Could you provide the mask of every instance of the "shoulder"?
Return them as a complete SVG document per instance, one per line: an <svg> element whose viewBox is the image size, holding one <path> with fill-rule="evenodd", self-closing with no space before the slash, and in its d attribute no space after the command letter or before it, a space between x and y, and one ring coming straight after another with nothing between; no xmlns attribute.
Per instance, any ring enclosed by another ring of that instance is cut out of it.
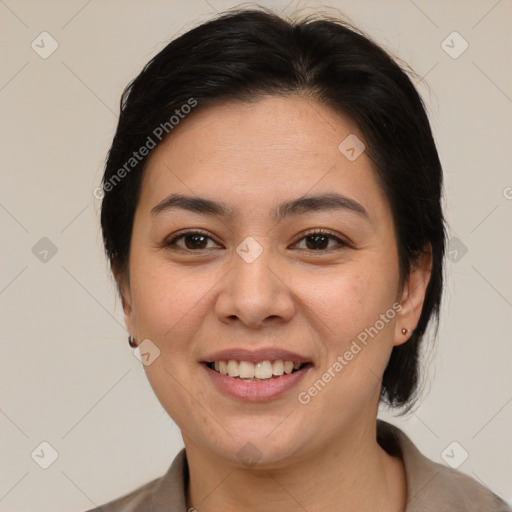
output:
<svg viewBox="0 0 512 512"><path fill-rule="evenodd" d="M431 490L426 489L424 495L418 497L418 502L423 510L429 510L424 507L433 503L435 506L432 510L448 511L479 512L510 512L512 510L507 503L489 489L478 482L474 479L460 472L431 461L432 465L437 469L437 473L432 479Z"/></svg>
<svg viewBox="0 0 512 512"><path fill-rule="evenodd" d="M186 503L185 490L188 479L188 466L184 447L176 456L168 470L162 477L152 480L140 487L126 494L93 509L88 510L87 512L160 512L173 510L178 511L186 510Z"/></svg>
<svg viewBox="0 0 512 512"><path fill-rule="evenodd" d="M397 427L379 419L377 431L379 443L390 455L401 456L405 469L408 490L406 512L512 512L508 504L489 489L470 477L456 470L433 461L422 454L409 437Z"/></svg>
<svg viewBox="0 0 512 512"><path fill-rule="evenodd" d="M138 488L120 497L98 507L87 511L88 512L131 512L150 511L153 493L162 479L163 478L157 478Z"/></svg>

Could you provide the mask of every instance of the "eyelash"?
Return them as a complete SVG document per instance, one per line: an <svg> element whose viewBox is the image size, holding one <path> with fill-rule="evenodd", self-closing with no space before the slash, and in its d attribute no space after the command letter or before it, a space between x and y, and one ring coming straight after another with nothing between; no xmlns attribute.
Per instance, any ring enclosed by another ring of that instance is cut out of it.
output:
<svg viewBox="0 0 512 512"><path fill-rule="evenodd" d="M352 247L349 243L328 231L320 228L316 230L310 231L305 233L296 241L294 245L300 242L310 236L317 235L321 235L334 240L338 243L338 247L327 249L309 250L309 252L318 253L324 253L339 250L348 247ZM196 252L198 253L209 249L199 249L195 250L176 246L176 241L191 235L201 235L213 240L208 233L200 230L196 230L192 231L188 231L181 233L162 245L168 248L173 248L174 245L179 250L190 252Z"/></svg>

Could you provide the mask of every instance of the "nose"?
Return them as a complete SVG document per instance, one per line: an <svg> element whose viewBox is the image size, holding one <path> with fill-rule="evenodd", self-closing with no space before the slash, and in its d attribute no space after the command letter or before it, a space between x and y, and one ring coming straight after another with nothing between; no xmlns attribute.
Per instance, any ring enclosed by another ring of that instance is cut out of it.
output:
<svg viewBox="0 0 512 512"><path fill-rule="evenodd" d="M249 328L259 328L267 324L274 324L288 321L293 317L295 309L291 291L284 276L280 275L278 262L271 255L269 250L264 248L262 253L252 262L245 261L238 253L234 252L233 257L233 265L223 281L223 287L218 296L215 309L218 318L224 322L240 322Z"/></svg>

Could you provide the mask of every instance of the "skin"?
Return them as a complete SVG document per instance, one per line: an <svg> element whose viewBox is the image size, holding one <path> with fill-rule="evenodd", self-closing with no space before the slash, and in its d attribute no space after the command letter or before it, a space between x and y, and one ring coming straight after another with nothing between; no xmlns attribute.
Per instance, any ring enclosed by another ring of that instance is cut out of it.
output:
<svg viewBox="0 0 512 512"><path fill-rule="evenodd" d="M402 459L390 456L376 443L376 420L382 376L393 347L408 341L401 328L414 329L419 319L431 268L430 252L415 266L402 290L399 285L398 256L391 212L366 153L350 162L337 147L350 133L365 141L352 121L307 97L267 97L251 103L231 102L209 107L185 118L149 157L134 220L128 273L114 272L122 295L126 326L137 341L149 339L162 351L152 364L144 367L150 383L161 404L182 431L190 471L187 504L200 512L245 510L268 511L274 506L283 511L309 510L398 511L406 505L406 485ZM250 403L225 396L213 385L199 362L212 351L241 347L258 348L268 345L298 352L314 363L298 386L267 402ZM336 191L360 203L369 213L369 221L348 210L311 211L276 222L268 212L281 202L303 196ZM297 393L308 389L348 348L357 335L376 322L396 302L402 309L306 406L298 402ZM235 212L232 217L218 218L178 209L151 215L152 208L174 192L226 202ZM187 229L202 229L210 236L201 252L183 239L176 242L182 249L163 244ZM306 241L303 232L324 228L352 245L342 246L329 237L319 251ZM234 250L249 235L264 249L256 260L248 264ZM253 467L245 466L236 453L249 441L258 449L261 457Z"/></svg>

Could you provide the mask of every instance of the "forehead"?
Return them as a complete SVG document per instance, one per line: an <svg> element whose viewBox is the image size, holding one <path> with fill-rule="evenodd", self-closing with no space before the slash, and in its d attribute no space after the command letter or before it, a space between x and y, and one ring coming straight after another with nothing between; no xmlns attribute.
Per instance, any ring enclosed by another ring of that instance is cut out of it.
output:
<svg viewBox="0 0 512 512"><path fill-rule="evenodd" d="M184 119L149 156L142 185L141 206L150 210L171 193L206 196L231 204L234 212L265 206L264 211L270 211L273 204L288 199L312 194L338 192L363 204L371 217L380 215L379 209L385 208L386 198L378 185L370 160L364 151L355 159L347 158L345 141L364 140L356 125L348 118L309 98L290 96L286 97L267 97L255 102L227 102L210 106Z"/></svg>

